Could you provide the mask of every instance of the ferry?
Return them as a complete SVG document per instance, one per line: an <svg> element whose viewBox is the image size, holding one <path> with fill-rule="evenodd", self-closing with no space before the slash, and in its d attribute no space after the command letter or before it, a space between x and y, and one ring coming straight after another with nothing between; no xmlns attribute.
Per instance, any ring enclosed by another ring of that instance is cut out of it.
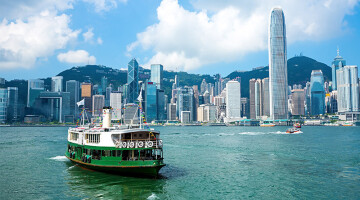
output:
<svg viewBox="0 0 360 200"><path fill-rule="evenodd" d="M159 132L152 129L147 129L143 128L141 122L139 128L134 128L130 125L118 125L116 126L111 124L111 107L103 107L103 113L102 126L84 125L74 128L69 128L68 133L68 138L67 149L65 156L73 162L84 168L128 176L144 176L157 177L160 169L165 166L163 159L163 144Z"/></svg>
<svg viewBox="0 0 360 200"><path fill-rule="evenodd" d="M273 127L276 125L273 123L261 123L260 126L263 127Z"/></svg>
<svg viewBox="0 0 360 200"><path fill-rule="evenodd" d="M347 121L343 123L342 126L354 126L353 122L352 122Z"/></svg>

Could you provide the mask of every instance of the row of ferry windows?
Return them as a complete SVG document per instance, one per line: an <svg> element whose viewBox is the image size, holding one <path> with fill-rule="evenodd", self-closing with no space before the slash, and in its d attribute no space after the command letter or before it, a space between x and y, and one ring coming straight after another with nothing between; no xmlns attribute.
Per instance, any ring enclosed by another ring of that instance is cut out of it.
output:
<svg viewBox="0 0 360 200"><path fill-rule="evenodd" d="M100 143L100 134L85 134L85 139L87 142L88 143ZM71 140L75 141L78 140L79 136L79 134L74 132L71 132L70 135L70 140Z"/></svg>

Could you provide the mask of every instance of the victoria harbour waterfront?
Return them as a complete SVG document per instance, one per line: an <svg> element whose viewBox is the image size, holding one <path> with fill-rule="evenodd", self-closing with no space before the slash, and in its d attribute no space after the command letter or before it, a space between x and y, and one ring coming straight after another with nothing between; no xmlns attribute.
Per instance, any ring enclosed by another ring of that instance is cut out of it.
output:
<svg viewBox="0 0 360 200"><path fill-rule="evenodd" d="M1 177L0 182L0 199L85 199L89 198L120 199L245 199L249 198L268 199L360 199L360 127L303 127L301 134L285 134L286 127L219 127L203 126L195 127L167 126L169 127L154 127L161 132L164 143L164 162L168 165L160 170L161 177L157 179L125 177L87 170L79 167L70 162L64 155L67 139L67 127L0 127L0 155L1 159L0 164Z"/></svg>

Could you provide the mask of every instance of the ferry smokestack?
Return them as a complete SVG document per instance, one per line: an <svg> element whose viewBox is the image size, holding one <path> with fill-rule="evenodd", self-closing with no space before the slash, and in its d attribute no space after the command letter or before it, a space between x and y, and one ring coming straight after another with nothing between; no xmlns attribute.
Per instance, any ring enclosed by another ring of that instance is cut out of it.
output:
<svg viewBox="0 0 360 200"><path fill-rule="evenodd" d="M102 127L105 128L110 128L111 126L111 109L113 108L109 107L103 107L103 120Z"/></svg>

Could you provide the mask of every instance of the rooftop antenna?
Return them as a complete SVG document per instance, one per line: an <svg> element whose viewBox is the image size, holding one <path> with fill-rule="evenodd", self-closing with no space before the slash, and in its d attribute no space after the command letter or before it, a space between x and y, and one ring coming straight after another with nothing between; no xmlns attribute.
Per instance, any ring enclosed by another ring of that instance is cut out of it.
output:
<svg viewBox="0 0 360 200"><path fill-rule="evenodd" d="M339 57L340 56L339 53L339 46L337 46L337 56Z"/></svg>

